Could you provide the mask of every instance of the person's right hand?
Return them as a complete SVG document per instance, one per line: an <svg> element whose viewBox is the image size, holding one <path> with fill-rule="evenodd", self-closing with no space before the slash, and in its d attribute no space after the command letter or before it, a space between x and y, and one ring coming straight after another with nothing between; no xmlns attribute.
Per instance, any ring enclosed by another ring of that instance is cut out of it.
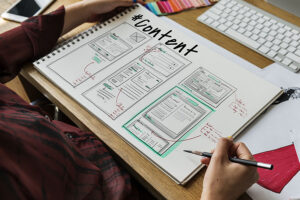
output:
<svg viewBox="0 0 300 200"><path fill-rule="evenodd" d="M218 143L213 153L212 158L202 158L201 162L207 165L208 167L206 171L203 183L203 189L201 197L201 200L231 200L236 199L243 193L253 184L258 180L257 168L252 166L248 166L232 162L229 160L229 156L235 156L238 158L250 160L254 160L253 156L248 149L245 144L241 143L233 143L233 141L225 138L221 138Z"/></svg>

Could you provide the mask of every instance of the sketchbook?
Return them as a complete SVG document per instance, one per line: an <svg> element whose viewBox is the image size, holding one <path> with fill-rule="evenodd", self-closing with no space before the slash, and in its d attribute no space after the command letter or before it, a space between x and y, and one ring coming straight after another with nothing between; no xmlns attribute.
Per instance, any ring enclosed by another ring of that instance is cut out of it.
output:
<svg viewBox="0 0 300 200"><path fill-rule="evenodd" d="M187 154L183 150L211 151L215 146L218 138L237 135L275 100L281 93L281 89L263 80L255 75L191 39L170 26L142 6L137 4L108 20L94 26L62 44L58 45L53 51L44 57L34 62L34 67L109 127L124 140L152 162L170 177L179 184L184 184L202 167L198 156Z"/></svg>

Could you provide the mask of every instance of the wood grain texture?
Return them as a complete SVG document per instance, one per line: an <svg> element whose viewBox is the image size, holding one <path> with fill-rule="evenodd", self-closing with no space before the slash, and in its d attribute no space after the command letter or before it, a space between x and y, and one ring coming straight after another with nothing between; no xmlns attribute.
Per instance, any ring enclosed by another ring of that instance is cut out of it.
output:
<svg viewBox="0 0 300 200"><path fill-rule="evenodd" d="M162 199L199 199L202 191L202 183L205 170L200 171L195 177L184 186L178 185L165 174L129 145L103 123L98 120L95 116L88 112L81 106L42 75L38 71L33 68L32 64L27 64L20 74L25 78L41 92L54 103L73 121L82 129L89 130L93 132L117 155L124 161L132 173L136 175L141 182L148 188L152 189L157 198ZM217 32L196 20L196 18L208 8L200 8L168 16L172 19L184 26L206 38L258 66L262 68L273 62L244 46L225 36ZM249 0L247 1L274 14L290 22L300 26L300 19L279 9L267 4L262 0ZM6 21L1 18L0 25L0 33L18 25L17 23ZM72 0L58 0L52 4L46 12L52 11L63 4L67 5L76 1ZM85 24L60 38L63 40L68 38L92 25L93 24ZM240 199L245 200L250 199L247 195L243 195Z"/></svg>

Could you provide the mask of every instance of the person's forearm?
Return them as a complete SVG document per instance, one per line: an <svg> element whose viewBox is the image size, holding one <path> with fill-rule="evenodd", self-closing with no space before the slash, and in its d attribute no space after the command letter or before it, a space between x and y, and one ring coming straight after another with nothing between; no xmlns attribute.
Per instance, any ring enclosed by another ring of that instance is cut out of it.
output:
<svg viewBox="0 0 300 200"><path fill-rule="evenodd" d="M6 32L0 35L0 82L4 83L7 82L15 77L26 62L32 61L44 55L50 51L55 45L58 39L61 34L63 28L64 16L64 7L60 7L60 8L53 12L47 15L44 15L31 18L22 23L21 26Z"/></svg>
<svg viewBox="0 0 300 200"><path fill-rule="evenodd" d="M62 34L64 34L68 32L74 28L82 24L83 23L87 22L88 18L88 14L90 14L86 10L85 6L83 2L79 2L75 3L65 7L65 11L64 24Z"/></svg>

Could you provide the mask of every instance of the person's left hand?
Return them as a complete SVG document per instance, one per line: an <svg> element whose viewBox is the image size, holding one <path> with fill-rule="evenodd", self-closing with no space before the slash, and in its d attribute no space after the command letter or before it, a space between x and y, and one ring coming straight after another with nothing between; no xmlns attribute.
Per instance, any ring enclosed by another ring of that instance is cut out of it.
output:
<svg viewBox="0 0 300 200"><path fill-rule="evenodd" d="M122 11L127 7L131 6L134 4L133 0L83 0L67 6L65 6L65 12L64 25L63 29L62 34L64 34L81 24L87 22L104 21L114 16L118 13ZM137 0L136 3L144 4L143 0Z"/></svg>
<svg viewBox="0 0 300 200"><path fill-rule="evenodd" d="M82 5L86 11L85 12L90 14L90 15L87 20L87 21L91 22L96 21L102 21L109 18L113 16L117 13L121 11L124 7L128 7L133 5L133 0L84 0L83 2L82 0ZM137 4L138 3L144 4L145 3L141 0L137 0Z"/></svg>

